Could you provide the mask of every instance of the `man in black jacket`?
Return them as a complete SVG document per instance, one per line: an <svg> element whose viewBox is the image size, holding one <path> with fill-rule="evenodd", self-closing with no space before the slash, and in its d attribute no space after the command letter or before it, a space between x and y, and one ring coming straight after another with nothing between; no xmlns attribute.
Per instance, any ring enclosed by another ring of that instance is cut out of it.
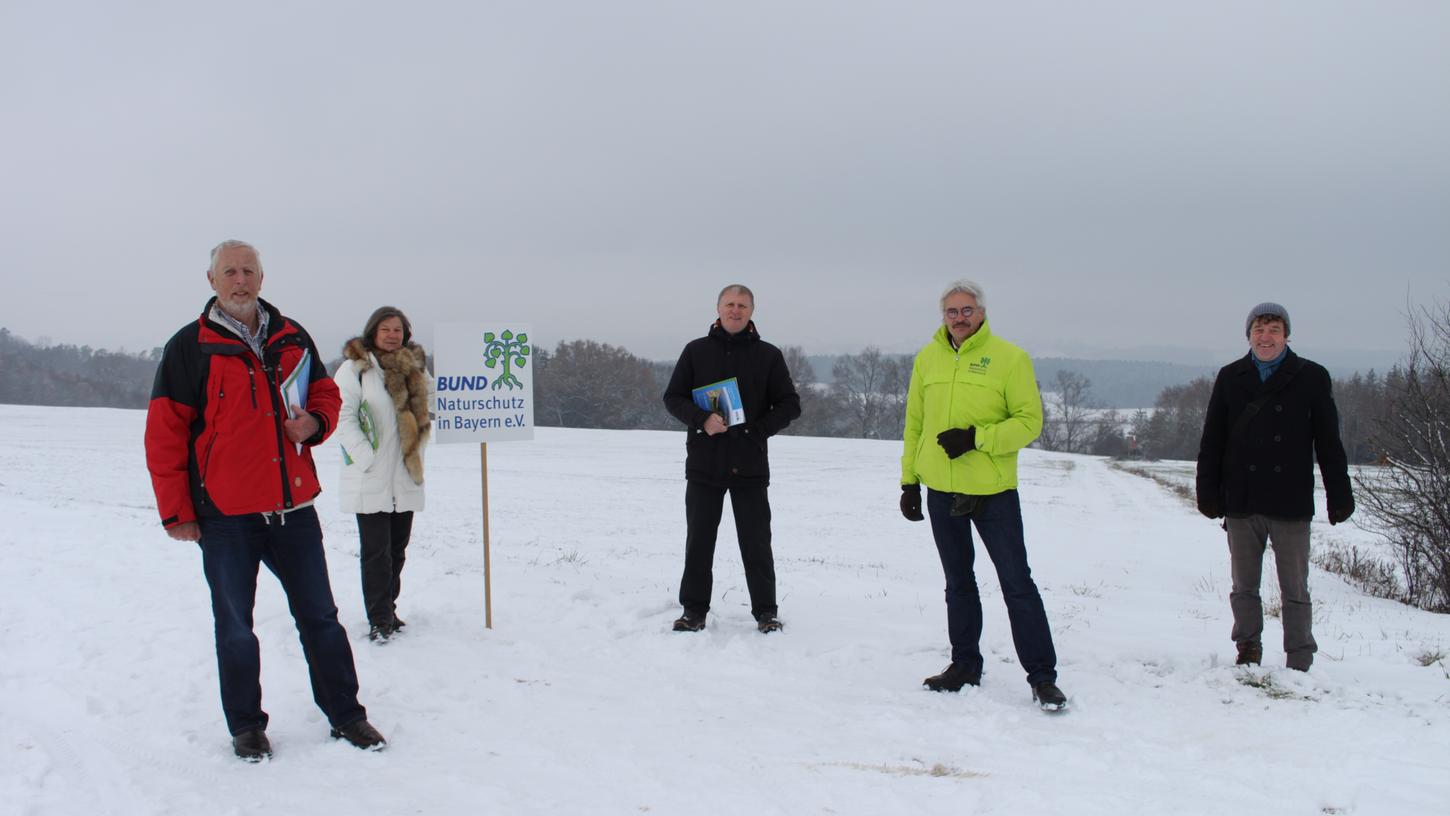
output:
<svg viewBox="0 0 1450 816"><path fill-rule="evenodd" d="M1289 668L1307 672L1318 649L1311 632L1312 612L1308 584L1310 520L1314 514L1314 462L1317 458L1326 493L1329 523L1342 523L1353 513L1354 504L1330 378L1324 367L1296 355L1287 347L1290 325L1288 311L1277 303L1262 303L1252 309L1245 324L1251 353L1219 370L1208 405L1197 464L1197 505L1206 518L1224 517L1231 557L1233 630L1240 665L1261 663L1263 613L1259 591L1265 543L1272 539L1280 585L1284 647Z"/></svg>
<svg viewBox="0 0 1450 816"><path fill-rule="evenodd" d="M663 397L668 411L686 425L686 495L687 533L685 567L678 596L684 612L674 624L674 631L698 631L704 628L711 598L713 557L725 494L729 491L752 609L760 633L780 631L771 545L767 441L801 414L800 402L780 349L761 340L751 319L754 306L752 290L738 284L725 287L717 299L718 317L707 335L686 345ZM737 386L739 404L733 404L730 380Z"/></svg>

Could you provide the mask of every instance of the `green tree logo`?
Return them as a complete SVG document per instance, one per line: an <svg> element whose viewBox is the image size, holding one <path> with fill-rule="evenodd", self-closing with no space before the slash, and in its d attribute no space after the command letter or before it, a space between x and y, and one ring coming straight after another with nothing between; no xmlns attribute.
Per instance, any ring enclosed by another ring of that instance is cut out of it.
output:
<svg viewBox="0 0 1450 816"><path fill-rule="evenodd" d="M525 367L531 351L526 333L515 335L511 330L505 330L498 336L491 332L486 332L484 336L485 348L483 353L486 367L493 369L497 364L501 364L502 372L495 380L492 386L495 390L505 385L510 390L523 387L522 382L512 374L512 366Z"/></svg>

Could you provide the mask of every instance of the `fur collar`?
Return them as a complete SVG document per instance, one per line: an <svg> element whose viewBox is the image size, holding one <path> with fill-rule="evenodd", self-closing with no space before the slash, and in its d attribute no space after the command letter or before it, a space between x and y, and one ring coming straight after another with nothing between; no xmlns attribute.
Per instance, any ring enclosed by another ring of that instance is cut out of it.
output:
<svg viewBox="0 0 1450 816"><path fill-rule="evenodd" d="M426 443L431 427L429 416L428 395L429 375L426 368L426 352L420 345L411 342L394 352L368 351L361 337L355 337L344 344L343 353L346 358L353 361L359 378L374 367L374 359L381 370L385 388L392 400L397 418L397 427L404 464L415 484L423 484L422 446Z"/></svg>

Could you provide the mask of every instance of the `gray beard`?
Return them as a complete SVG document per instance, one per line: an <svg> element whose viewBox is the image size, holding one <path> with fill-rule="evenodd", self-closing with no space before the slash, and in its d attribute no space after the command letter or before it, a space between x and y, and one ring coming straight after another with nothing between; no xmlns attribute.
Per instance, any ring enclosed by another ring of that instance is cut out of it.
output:
<svg viewBox="0 0 1450 816"><path fill-rule="evenodd" d="M235 306L230 300L218 297L218 306L226 313L234 319L249 326L257 316L258 303L255 297L250 300L246 306Z"/></svg>

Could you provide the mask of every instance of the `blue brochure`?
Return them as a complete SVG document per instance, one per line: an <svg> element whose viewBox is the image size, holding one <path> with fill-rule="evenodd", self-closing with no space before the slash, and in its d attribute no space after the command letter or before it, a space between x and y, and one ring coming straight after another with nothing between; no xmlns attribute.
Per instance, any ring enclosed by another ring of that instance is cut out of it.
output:
<svg viewBox="0 0 1450 816"><path fill-rule="evenodd" d="M744 423L746 418L736 377L692 389L693 400L699 408L720 415L727 426L736 426Z"/></svg>

